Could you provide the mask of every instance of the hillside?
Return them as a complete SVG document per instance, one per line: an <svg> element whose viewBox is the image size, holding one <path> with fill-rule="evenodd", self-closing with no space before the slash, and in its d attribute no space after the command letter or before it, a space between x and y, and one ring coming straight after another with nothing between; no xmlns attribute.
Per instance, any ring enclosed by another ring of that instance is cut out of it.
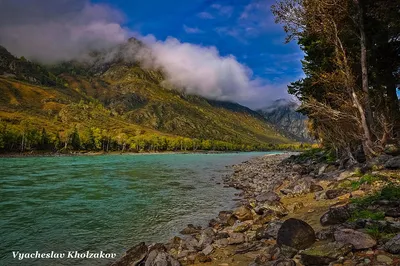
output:
<svg viewBox="0 0 400 266"><path fill-rule="evenodd" d="M312 142L312 140L308 133L306 126L306 121L307 117L297 111L298 104L289 100L281 99L275 101L269 106L258 111L260 112L269 123L275 125L276 129L289 138L294 139L298 141L308 142Z"/></svg>
<svg viewBox="0 0 400 266"><path fill-rule="evenodd" d="M90 64L86 63L70 62L50 67L45 67L22 58L16 58L7 52L4 48L0 48L0 148L4 151L14 151L34 149L61 149L112 150L129 149L134 151L147 150L188 150L205 149L228 150L249 150L273 148L275 144L292 142L277 132L258 113L238 104L205 99L199 96L189 95L161 85L164 79L161 71L142 68L138 62L128 62L117 56L114 60L105 62L100 54L92 55L94 59Z"/></svg>

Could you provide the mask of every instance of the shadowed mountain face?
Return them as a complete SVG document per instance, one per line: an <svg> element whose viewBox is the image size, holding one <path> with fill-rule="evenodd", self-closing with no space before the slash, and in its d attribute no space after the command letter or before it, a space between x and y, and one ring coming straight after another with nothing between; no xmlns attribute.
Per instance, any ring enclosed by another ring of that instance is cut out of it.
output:
<svg viewBox="0 0 400 266"><path fill-rule="evenodd" d="M242 145L259 145L288 143L292 142L280 133L258 113L238 104L207 99L194 95L189 95L166 84L162 70L144 68L139 61L127 60L126 54L135 53L135 47L142 44L130 40L127 44L119 47L107 54L101 53L92 53L85 62L66 62L50 67L30 62L22 58L17 58L8 53L6 49L0 47L0 121L14 128L15 131L24 131L23 121L29 121L29 125L40 130L44 128L54 135L77 128L81 133L90 128L89 132L106 130L110 136L122 135L127 138L133 138L139 135L150 136L183 137L202 140L213 140Z"/></svg>
<svg viewBox="0 0 400 266"><path fill-rule="evenodd" d="M270 123L274 125L276 129L289 138L297 140L297 141L312 142L312 140L308 133L307 129L306 124L307 117L300 113L296 111L298 107L297 103L292 101L283 99L280 99L275 101L269 106L258 111Z"/></svg>

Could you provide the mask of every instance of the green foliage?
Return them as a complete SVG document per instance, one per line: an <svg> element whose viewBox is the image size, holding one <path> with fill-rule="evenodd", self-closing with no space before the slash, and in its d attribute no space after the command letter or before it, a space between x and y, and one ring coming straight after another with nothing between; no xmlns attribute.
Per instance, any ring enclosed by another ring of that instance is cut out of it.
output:
<svg viewBox="0 0 400 266"><path fill-rule="evenodd" d="M358 210L353 213L351 218L348 220L352 221L356 221L358 219L366 219L379 220L383 220L385 217L385 213L383 212L377 211L379 212L374 211L364 210Z"/></svg>
<svg viewBox="0 0 400 266"><path fill-rule="evenodd" d="M376 193L376 194L368 196L363 198L357 199L352 199L352 203L357 204L357 205L366 207L372 204L377 201L382 200L398 200L400 197L400 186L398 185L388 184L390 185L385 186L381 191Z"/></svg>

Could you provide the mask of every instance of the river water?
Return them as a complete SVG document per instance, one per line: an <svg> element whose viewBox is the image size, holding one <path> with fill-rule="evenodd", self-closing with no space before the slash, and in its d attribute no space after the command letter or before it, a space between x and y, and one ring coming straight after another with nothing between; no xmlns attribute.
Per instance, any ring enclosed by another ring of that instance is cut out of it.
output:
<svg viewBox="0 0 400 266"><path fill-rule="evenodd" d="M116 253L118 257L129 248L142 241L149 243L166 241L175 235L189 223L198 224L204 226L222 210L230 209L234 206L235 189L222 187L222 177L233 170L227 166L242 162L256 156L260 156L267 153L226 153L222 154L185 154L121 155L54 157L0 158L0 265L107 265L111 260L53 259L25 259L21 261L13 258L13 252L61 252L76 251L105 252Z"/></svg>

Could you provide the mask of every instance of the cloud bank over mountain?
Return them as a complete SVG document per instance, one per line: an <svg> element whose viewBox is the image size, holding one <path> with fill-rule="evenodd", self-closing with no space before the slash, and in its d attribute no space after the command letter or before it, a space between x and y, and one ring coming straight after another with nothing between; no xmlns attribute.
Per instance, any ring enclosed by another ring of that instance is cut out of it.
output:
<svg viewBox="0 0 400 266"><path fill-rule="evenodd" d="M279 84L275 84L253 76L252 70L242 64L232 55L222 56L216 47L206 47L201 45L182 42L175 38L170 37L163 41L157 39L153 36L143 36L132 32L124 26L124 14L115 9L103 4L94 4L88 1L72 0L55 1L51 0L0 0L1 5L0 14L0 45L4 46L12 53L18 56L24 56L30 59L49 64L75 59L83 59L90 50L110 50L117 45L126 42L130 35L140 39L149 47L141 51L126 54L144 62L145 66L150 67L162 68L166 74L169 83L184 90L190 94L197 94L208 98L233 101L255 108L263 107L266 102L279 98L287 97L286 88ZM226 13L229 11L220 9Z"/></svg>

